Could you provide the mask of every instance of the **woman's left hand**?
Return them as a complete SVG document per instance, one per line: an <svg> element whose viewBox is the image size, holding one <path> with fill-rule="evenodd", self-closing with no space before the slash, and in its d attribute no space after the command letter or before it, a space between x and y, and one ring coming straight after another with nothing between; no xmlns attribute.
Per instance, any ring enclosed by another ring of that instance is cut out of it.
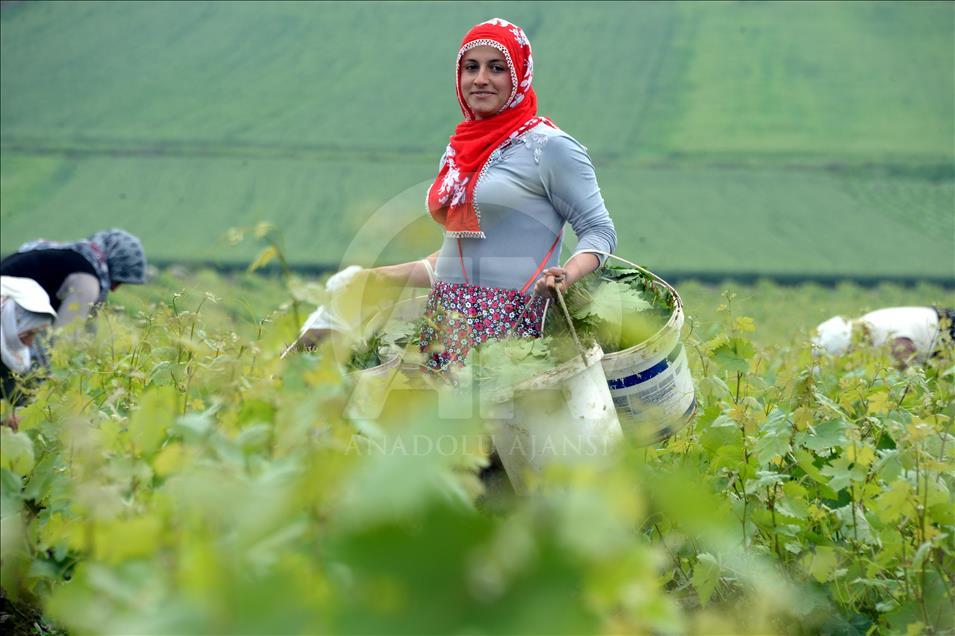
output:
<svg viewBox="0 0 955 636"><path fill-rule="evenodd" d="M536 281L534 289L535 295L542 296L552 299L556 299L556 290L559 288L562 294L566 291L568 284L568 272L565 268L559 267L552 267L544 270L541 277Z"/></svg>

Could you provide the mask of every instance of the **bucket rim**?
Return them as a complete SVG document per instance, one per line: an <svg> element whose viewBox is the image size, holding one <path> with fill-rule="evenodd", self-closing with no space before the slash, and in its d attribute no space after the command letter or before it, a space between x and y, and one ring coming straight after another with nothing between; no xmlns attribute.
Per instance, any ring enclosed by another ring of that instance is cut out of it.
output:
<svg viewBox="0 0 955 636"><path fill-rule="evenodd" d="M348 375L355 378L365 375L374 376L390 370L400 364L402 357L393 351L387 351L381 364L369 368L350 371Z"/></svg>
<svg viewBox="0 0 955 636"><path fill-rule="evenodd" d="M515 395L522 392L551 388L555 385L588 369L600 364L604 356L603 350L597 342L583 352L549 370L510 386L482 391L483 398L492 403L498 404L513 400Z"/></svg>
<svg viewBox="0 0 955 636"><path fill-rule="evenodd" d="M667 322L656 332L643 341L631 347L617 351L604 353L603 360L610 360L635 353L642 349L649 348L665 337L665 332L675 331L678 339L682 328L684 313L682 299L676 289L672 285L650 270L615 254L599 251L592 251L610 258L613 258L622 262L646 275L652 283L662 285L674 300L674 307Z"/></svg>

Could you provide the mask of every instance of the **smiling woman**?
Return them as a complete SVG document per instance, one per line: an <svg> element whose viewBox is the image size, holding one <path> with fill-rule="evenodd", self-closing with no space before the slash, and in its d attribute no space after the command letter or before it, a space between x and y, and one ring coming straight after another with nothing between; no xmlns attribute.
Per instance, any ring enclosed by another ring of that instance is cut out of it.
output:
<svg viewBox="0 0 955 636"><path fill-rule="evenodd" d="M514 85L511 78L507 61L497 49L491 46L477 46L465 53L460 66L460 90L476 119L480 120L497 114L512 96Z"/></svg>
<svg viewBox="0 0 955 636"><path fill-rule="evenodd" d="M520 26L498 18L473 26L463 39L456 58L456 94L464 119L455 128L427 196L428 212L445 230L442 248L421 261L376 268L370 275L388 282L431 287L426 315L429 319L420 337L421 350L428 353L428 364L437 370L462 361L472 347L493 338L540 336L548 304L558 286L565 287L597 268L616 245L615 229L603 201L587 150L547 118L537 114L537 100L533 87L534 67L530 43ZM565 222L570 224L578 238L577 252L561 268L558 263Z"/></svg>

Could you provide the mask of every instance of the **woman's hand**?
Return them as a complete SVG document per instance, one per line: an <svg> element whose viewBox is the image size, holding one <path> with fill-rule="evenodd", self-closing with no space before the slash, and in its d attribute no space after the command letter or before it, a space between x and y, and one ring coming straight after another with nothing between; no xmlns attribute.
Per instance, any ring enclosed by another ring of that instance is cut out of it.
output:
<svg viewBox="0 0 955 636"><path fill-rule="evenodd" d="M541 277L536 281L533 294L556 300L556 290L560 290L563 294L569 285L568 280L568 271L562 267L552 267L544 270Z"/></svg>
<svg viewBox="0 0 955 636"><path fill-rule="evenodd" d="M535 295L543 296L555 300L557 288L563 293L576 281L597 269L600 264L598 257L592 253L581 252L569 259L564 267L553 267L545 269L535 284L534 291Z"/></svg>
<svg viewBox="0 0 955 636"><path fill-rule="evenodd" d="M2 420L2 425L10 427L14 432L18 431L19 421L20 421L17 415L14 413L8 416Z"/></svg>

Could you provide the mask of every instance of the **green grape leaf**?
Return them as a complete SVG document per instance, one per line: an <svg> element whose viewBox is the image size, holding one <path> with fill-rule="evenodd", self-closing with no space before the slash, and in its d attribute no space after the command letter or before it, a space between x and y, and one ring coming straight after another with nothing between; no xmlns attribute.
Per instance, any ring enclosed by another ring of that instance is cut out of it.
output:
<svg viewBox="0 0 955 636"><path fill-rule="evenodd" d="M592 315L603 321L619 324L627 315L651 309L652 305L638 291L623 283L610 281L599 285L596 290L592 292L592 299L590 304L581 308L574 314L574 318L583 318Z"/></svg>
<svg viewBox="0 0 955 636"><path fill-rule="evenodd" d="M176 400L176 392L172 386L167 385L147 390L141 397L139 407L130 418L128 430L129 437L133 444L135 451L139 454L148 456L157 450L166 436L166 429L173 424L175 418Z"/></svg>
<svg viewBox="0 0 955 636"><path fill-rule="evenodd" d="M162 534L162 524L156 516L145 516L136 518L116 520L96 526L96 556L108 563L116 564L131 558L150 555L161 547Z"/></svg>
<svg viewBox="0 0 955 636"><path fill-rule="evenodd" d="M857 482L863 480L866 472L864 467L854 463L847 455L842 455L820 470L822 474L830 477L829 485L833 490L837 492L848 487L853 482Z"/></svg>
<svg viewBox="0 0 955 636"><path fill-rule="evenodd" d="M749 360L755 353L755 349L751 342L746 339L739 337L734 337L721 344L713 350L712 355L713 360L726 370L746 373L749 368Z"/></svg>
<svg viewBox="0 0 955 636"><path fill-rule="evenodd" d="M912 493L911 483L903 479L896 479L885 492L875 499L871 506L880 520L886 523L894 522L904 514L908 515L915 512L911 499Z"/></svg>
<svg viewBox="0 0 955 636"><path fill-rule="evenodd" d="M253 262L248 267L247 272L253 272L267 265L278 256L278 252L275 246L269 245L261 250Z"/></svg>
<svg viewBox="0 0 955 636"><path fill-rule="evenodd" d="M698 555L698 559L693 571L692 582L702 606L706 606L709 602L712 595L720 579L721 568L716 558L711 553L703 552Z"/></svg>
<svg viewBox="0 0 955 636"><path fill-rule="evenodd" d="M761 492L770 486L781 483L788 477L774 471L758 471L755 478L745 481L745 494L752 494Z"/></svg>
<svg viewBox="0 0 955 636"><path fill-rule="evenodd" d="M790 449L789 435L785 432L766 432L757 441L755 450L758 462L763 465L767 464L773 457L786 455Z"/></svg>
<svg viewBox="0 0 955 636"><path fill-rule="evenodd" d="M776 508L780 513L795 519L804 520L809 517L809 506L807 500L808 490L800 484L794 481L789 481L782 486L784 497L777 501Z"/></svg>
<svg viewBox="0 0 955 636"><path fill-rule="evenodd" d="M821 583L830 580L835 572L839 564L839 558L838 554L834 548L826 546L817 546L814 551L804 556L801 561L803 569L817 581Z"/></svg>
<svg viewBox="0 0 955 636"><path fill-rule="evenodd" d="M844 445L846 442L844 431L848 428L848 424L841 418L833 418L813 427L811 431L804 431L799 433L796 438L797 445L800 445L815 451L819 451Z"/></svg>
<svg viewBox="0 0 955 636"><path fill-rule="evenodd" d="M14 432L6 427L0 427L0 468L6 468L16 475L27 476L34 467L34 453L33 442L26 432Z"/></svg>

